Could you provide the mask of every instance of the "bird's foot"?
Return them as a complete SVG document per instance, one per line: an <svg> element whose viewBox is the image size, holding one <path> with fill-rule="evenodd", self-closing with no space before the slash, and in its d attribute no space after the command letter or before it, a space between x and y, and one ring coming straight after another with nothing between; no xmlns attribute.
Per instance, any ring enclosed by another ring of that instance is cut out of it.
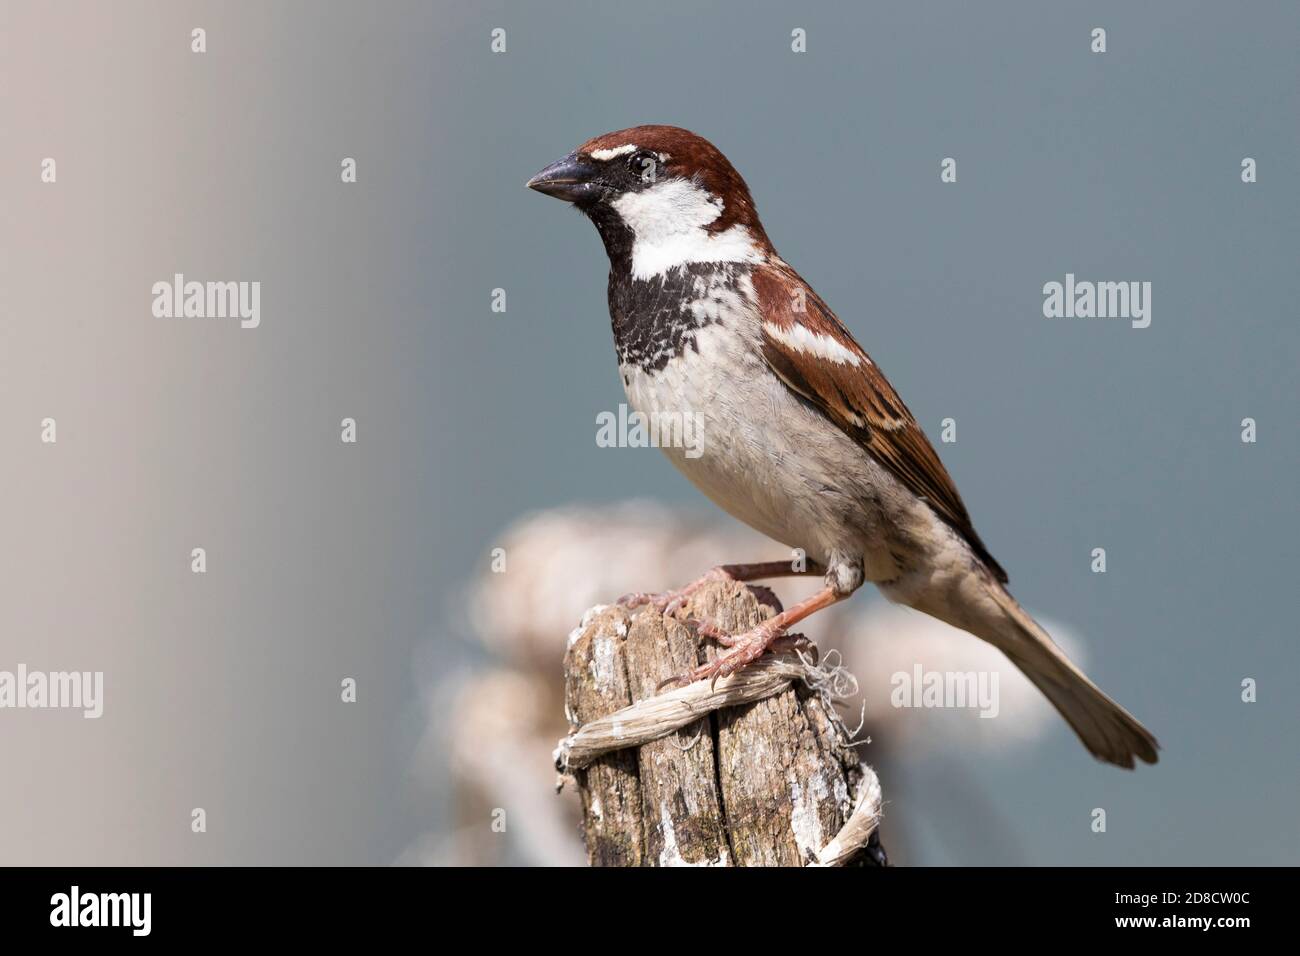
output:
<svg viewBox="0 0 1300 956"><path fill-rule="evenodd" d="M786 626L774 618L740 634L730 635L720 631L717 627L706 622L691 621L698 633L715 641L728 648L728 652L686 674L679 675L663 683L687 684L702 680L710 680L712 686L720 678L729 676L760 657L778 642L795 646L805 641L802 635L788 634Z"/></svg>
<svg viewBox="0 0 1300 956"><path fill-rule="evenodd" d="M718 567L712 569L703 576L680 588L658 592L635 592L622 596L617 603L625 607L634 608L650 606L660 613L672 617L678 617L681 612L694 594L708 583L732 579L724 568Z"/></svg>
<svg viewBox="0 0 1300 956"><path fill-rule="evenodd" d="M687 674L672 678L660 684L687 683L708 679L715 683L718 678L728 676L759 658L763 653L778 643L796 648L811 646L801 635L790 633L791 627L818 611L837 603L847 595L827 586L815 594L780 612L755 627L736 635L727 635L711 623L693 622L699 634L713 639L729 647L729 652Z"/></svg>
<svg viewBox="0 0 1300 956"><path fill-rule="evenodd" d="M742 635L731 635L711 622L690 616L683 622L692 629L700 636L711 639L725 647L732 647Z"/></svg>

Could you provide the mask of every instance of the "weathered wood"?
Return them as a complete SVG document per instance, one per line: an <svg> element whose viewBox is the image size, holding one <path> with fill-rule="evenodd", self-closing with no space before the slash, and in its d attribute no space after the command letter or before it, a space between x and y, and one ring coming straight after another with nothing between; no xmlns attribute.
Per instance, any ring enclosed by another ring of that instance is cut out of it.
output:
<svg viewBox="0 0 1300 956"><path fill-rule="evenodd" d="M727 864L729 855L716 774L711 721L707 715L692 724L638 748L637 756L642 798L645 858L656 865L691 864ZM697 643L685 626L655 613L641 613L635 616L625 647L627 672L634 703L656 695L662 682L696 667Z"/></svg>
<svg viewBox="0 0 1300 956"><path fill-rule="evenodd" d="M711 713L657 740L605 754L573 773L582 799L587 850L591 865L695 865L798 866L808 863L840 830L855 806L860 776L857 758L845 744L821 697L796 682L772 697ZM719 653L712 641L698 642L689 628L648 608L635 612L612 606L591 611L571 640L565 663L568 715L573 728L657 694L658 684ZM688 611L736 634L775 613L774 600L761 605L751 588L724 580L707 586L696 594Z"/></svg>
<svg viewBox="0 0 1300 956"><path fill-rule="evenodd" d="M609 753L575 774L582 802L585 840L590 864L602 866L642 866L644 850L640 784L636 753L625 750ZM571 642L566 655L566 713L571 723L577 725L612 712L631 703L624 652L624 639L629 630L630 614L618 606L602 609L585 621L581 633Z"/></svg>

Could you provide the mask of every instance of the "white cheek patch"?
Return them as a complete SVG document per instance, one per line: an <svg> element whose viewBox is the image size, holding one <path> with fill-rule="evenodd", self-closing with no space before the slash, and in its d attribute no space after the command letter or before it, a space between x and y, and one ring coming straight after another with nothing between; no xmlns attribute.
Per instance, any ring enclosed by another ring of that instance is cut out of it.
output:
<svg viewBox="0 0 1300 956"><path fill-rule="evenodd" d="M838 364L844 364L856 367L863 361L863 357L847 348L834 338L811 330L800 324L785 327L769 322L764 322L764 331L774 339L793 350Z"/></svg>
<svg viewBox="0 0 1300 956"><path fill-rule="evenodd" d="M622 195L611 204L633 233L632 270L634 278L644 279L663 274L673 268L696 262L760 262L763 254L754 243L747 229L738 224L720 233L710 233L704 228L722 216L724 202L690 180L674 178L664 180L647 189Z"/></svg>
<svg viewBox="0 0 1300 956"><path fill-rule="evenodd" d="M636 147L632 144L627 144L612 148L595 150L590 153L590 157L598 161L605 162L622 155L628 154L634 151Z"/></svg>

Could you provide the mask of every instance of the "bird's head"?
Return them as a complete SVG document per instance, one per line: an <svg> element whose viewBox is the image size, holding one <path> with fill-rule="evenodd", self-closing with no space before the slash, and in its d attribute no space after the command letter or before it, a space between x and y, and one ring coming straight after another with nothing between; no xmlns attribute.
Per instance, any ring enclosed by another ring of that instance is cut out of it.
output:
<svg viewBox="0 0 1300 956"><path fill-rule="evenodd" d="M527 187L571 203L595 222L614 267L626 266L638 279L659 275L672 268L697 262L759 262L772 252L745 182L721 151L700 136L675 126L646 125L608 133L590 140L534 176Z"/></svg>

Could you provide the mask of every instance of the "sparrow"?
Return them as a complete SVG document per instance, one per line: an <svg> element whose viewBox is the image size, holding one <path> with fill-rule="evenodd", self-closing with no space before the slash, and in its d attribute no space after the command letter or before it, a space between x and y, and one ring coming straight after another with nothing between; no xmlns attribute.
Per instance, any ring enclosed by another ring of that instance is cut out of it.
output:
<svg viewBox="0 0 1300 956"><path fill-rule="evenodd" d="M626 599L676 614L705 581L726 578L747 582L810 571L825 575L822 589L743 634L726 634L706 622L698 629L730 650L684 677L694 680L726 676L758 658L796 624L871 582L887 597L982 638L1003 652L1049 699L1095 758L1126 768L1157 761L1157 741L1148 730L1086 677L1007 591L1008 576L978 535L961 497L937 453L883 372L811 286L777 254L762 225L749 189L730 161L711 143L686 129L649 124L596 136L528 180L526 187L570 203L594 223L609 259L608 303L620 373L630 406L648 418L657 414L692 415L701 425L703 454L663 446L672 463L705 495L735 518L805 554L808 561L726 565L677 590Z"/></svg>

